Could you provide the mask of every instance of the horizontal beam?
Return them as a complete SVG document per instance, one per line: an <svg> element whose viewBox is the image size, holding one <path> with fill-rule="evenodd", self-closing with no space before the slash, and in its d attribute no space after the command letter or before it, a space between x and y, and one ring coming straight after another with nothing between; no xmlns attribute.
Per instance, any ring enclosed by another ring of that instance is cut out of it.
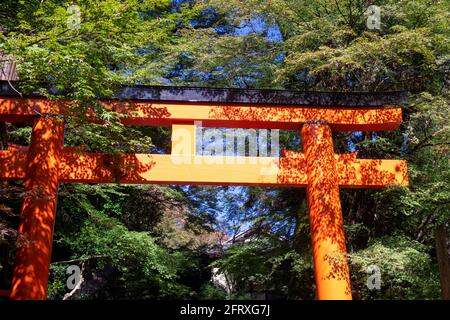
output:
<svg viewBox="0 0 450 320"><path fill-rule="evenodd" d="M408 98L407 92L403 91L379 92L325 92L280 90L268 89L252 89L197 87L163 86L147 86L140 85L131 87L120 87L114 92L113 96L118 99L175 102L184 102L229 103L276 104L306 105L325 106L339 106L346 107L399 105L405 103ZM20 82L8 81L0 81L0 96L21 96L17 90L22 91ZM63 92L49 88L49 92L58 95L64 95ZM38 93L32 93L24 96L37 98L38 97L44 97Z"/></svg>
<svg viewBox="0 0 450 320"><path fill-rule="evenodd" d="M72 148L65 147L60 170L60 181L75 183L112 183L135 184L176 184L211 185L285 186L305 187L307 183L305 162L303 154L290 153L285 157L278 158L270 157L242 157L196 156L146 154L135 154L110 156L96 153L78 153ZM356 154L336 154L339 179L339 183L342 188L378 188L393 184L408 185L408 180L406 166L406 162L401 160L382 160L356 159ZM25 179L26 175L27 148L12 148L0 152L0 179Z"/></svg>
<svg viewBox="0 0 450 320"><path fill-rule="evenodd" d="M313 121L323 121L330 124L334 131L379 131L396 129L402 123L402 112L400 107L387 108L383 107L324 107L257 104L224 105L217 103L193 103L147 102L138 100L130 101L109 100L101 102L106 108L124 114L123 124L127 125L168 126L182 122L201 121L202 127L254 128L298 130L303 123ZM0 121L19 122L28 122L40 114L67 114L67 103L57 102L36 98L22 98L0 97Z"/></svg>

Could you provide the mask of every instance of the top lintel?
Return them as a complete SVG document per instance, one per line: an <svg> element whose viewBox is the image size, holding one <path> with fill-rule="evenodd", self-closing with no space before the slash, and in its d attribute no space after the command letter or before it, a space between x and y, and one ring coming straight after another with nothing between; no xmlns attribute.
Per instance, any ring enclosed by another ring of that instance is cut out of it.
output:
<svg viewBox="0 0 450 320"><path fill-rule="evenodd" d="M109 98L125 100L141 100L159 102L183 102L229 104L260 104L263 106L273 105L315 107L325 106L342 107L373 107L396 106L404 104L408 98L408 94L404 91L380 92L322 92L257 89L215 88L197 87L163 86L135 86L131 87L122 87L117 90L114 96ZM19 93L14 88L20 88L20 83L16 82L0 81L0 96L20 97ZM34 98L43 97L37 93L24 95L24 97ZM55 90L48 90L54 94L62 93Z"/></svg>

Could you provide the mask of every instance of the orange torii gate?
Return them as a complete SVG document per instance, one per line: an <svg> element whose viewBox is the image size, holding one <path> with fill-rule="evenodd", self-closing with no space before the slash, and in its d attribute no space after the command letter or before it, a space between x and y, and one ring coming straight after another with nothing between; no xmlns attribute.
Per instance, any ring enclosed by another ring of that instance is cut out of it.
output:
<svg viewBox="0 0 450 320"><path fill-rule="evenodd" d="M378 131L395 129L402 123L402 112L399 103L405 100L405 94L396 92L386 94L364 93L312 93L283 91L158 87L143 87L125 88L117 95L117 99L101 100L105 107L123 113L125 125L172 126L172 138L174 142L183 143L184 147L179 150L172 145L172 154L124 154L112 156L98 153L88 153L63 145L64 123L58 116L67 112L66 103L50 101L38 95L20 97L5 83L0 83L0 121L17 122L34 122L30 147L10 146L8 150L0 151L0 179L13 180L25 179L26 193L22 206L19 233L20 244L17 248L10 299L45 299L47 287L58 187L58 183L195 184L307 187L307 191L313 249L317 299L351 299L351 288L339 192L339 188L379 188L394 184L408 185L406 162L401 160L358 159L355 154L334 154L332 131ZM195 133L197 120L205 127L292 129L301 131L303 153L286 151L282 157L227 157L219 164L213 156L195 155Z"/></svg>

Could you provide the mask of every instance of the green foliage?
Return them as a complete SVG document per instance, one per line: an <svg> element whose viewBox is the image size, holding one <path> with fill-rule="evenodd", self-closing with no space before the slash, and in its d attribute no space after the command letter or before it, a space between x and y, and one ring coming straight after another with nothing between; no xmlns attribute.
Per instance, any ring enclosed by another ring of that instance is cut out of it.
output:
<svg viewBox="0 0 450 320"><path fill-rule="evenodd" d="M63 185L60 195L60 202L54 244L54 251L59 258L52 268L51 289L48 296L60 299L68 292L64 286L68 275L63 272L68 265L75 264L82 266L85 283L75 298L90 299L94 298L109 299L131 299L138 296L142 299L150 299L187 298L195 296L194 288L189 286L189 277L195 275L194 271L203 268L200 253L213 245L214 241L207 240L210 236L210 231L196 221L181 223L182 219L187 219L190 209L182 204L183 198L178 191L163 186L91 185ZM92 288L93 278L102 279L96 287ZM206 281L202 278L196 281Z"/></svg>
<svg viewBox="0 0 450 320"><path fill-rule="evenodd" d="M42 82L50 82L60 89L68 90L65 97L77 101L87 97L110 96L114 85L132 83L138 76L142 76L142 69L146 68L146 77L152 77L154 83L170 65L162 61L158 51L165 51L178 40L173 30L178 24L188 21L192 13L187 10L180 12L171 12L170 0L156 1L152 0L140 1L130 0L126 1L108 0L103 2L93 1L33 1L23 2L7 1L8 11L0 22L4 29L2 50L15 56L18 62L20 78L27 83L29 88L35 89L35 85ZM80 20L76 27L72 27L67 23L74 16L68 9L70 5L77 5L80 12ZM139 54L139 50L150 50L146 55Z"/></svg>
<svg viewBox="0 0 450 320"><path fill-rule="evenodd" d="M11 142L21 145L29 145L31 141L31 127L23 127L19 128L15 128L15 130L10 133L10 136Z"/></svg>
<svg viewBox="0 0 450 320"><path fill-rule="evenodd" d="M144 291L147 295L142 298L161 296L159 297L182 295L186 291L183 287L176 283L177 273L185 262L181 253L170 254L162 248L155 244L154 240L146 232L136 232L127 230L124 226L114 219L99 214L91 217L83 225L76 239L68 243L74 252L80 253L84 256L106 256L107 261L117 268L121 274L119 280L129 292L123 292L123 296L126 297L134 294L135 286L145 286L149 289Z"/></svg>
<svg viewBox="0 0 450 320"><path fill-rule="evenodd" d="M417 0L413 1L350 1L346 0L332 1L273 0L261 2L257 0L243 2L234 0L230 1L210 0L207 4L213 6L223 14L227 13L228 20L234 25L242 26L257 17L262 17L268 26L273 25L278 27L283 37L284 43L271 43L264 32L256 32L246 37L235 37L227 35L221 38L227 42L245 41L244 51L239 57L250 55L251 59L263 55L262 62L254 63L241 59L243 63L233 67L241 70L239 78L253 77L255 65L260 67L256 84L271 82L273 87L285 87L303 89L342 90L391 90L396 89L416 91L426 89L434 92L438 90L445 71L443 63L448 57L449 48L447 39L450 32L447 21L449 8L445 6L446 1ZM365 12L370 5L378 5L381 9L381 31L371 31L367 29ZM221 66L219 57L224 58L227 52L220 38L214 42L218 45L202 56L200 60L202 65L210 58ZM274 57L281 52L286 56L282 64L274 63ZM273 72L263 72L268 64L272 65ZM265 47L255 53L254 46ZM227 62L222 72L229 73ZM202 44L205 39L200 37Z"/></svg>
<svg viewBox="0 0 450 320"><path fill-rule="evenodd" d="M67 278L66 269L67 271L67 265L61 264L56 265L54 264L50 266L50 277L47 291L47 295L49 299L61 299L64 295L67 290L66 284Z"/></svg>
<svg viewBox="0 0 450 320"><path fill-rule="evenodd" d="M220 270L232 274L234 279L244 287L252 283L256 285L263 285L268 281L271 270L271 264L266 258L271 255L267 254L270 249L268 241L254 241L244 244L237 244L231 247L227 250L224 258L215 262L213 266L219 267Z"/></svg>
<svg viewBox="0 0 450 320"><path fill-rule="evenodd" d="M271 291L280 292L286 294L286 285L292 277L296 281L304 281L305 274L309 273L311 266L311 259L289 249L286 244L278 240L261 237L247 242L233 244L220 259L217 260L210 266L219 268L219 271L228 275L233 283L233 291L230 298L234 299L238 296L254 291Z"/></svg>
<svg viewBox="0 0 450 320"><path fill-rule="evenodd" d="M357 252L350 255L353 285L360 299L439 299L439 277L437 269L428 253L428 248L421 244L401 236L394 236L392 237L384 237L376 240L365 249ZM381 283L381 290L375 289L370 290L367 286L367 278L374 273L368 272L368 266L376 266L380 269Z"/></svg>
<svg viewBox="0 0 450 320"><path fill-rule="evenodd" d="M201 300L225 300L227 296L226 292L222 289L215 286L209 283L208 283L204 285L203 285L201 289L199 294Z"/></svg>
<svg viewBox="0 0 450 320"><path fill-rule="evenodd" d="M111 217L108 215L121 215L120 201L128 197L120 187L110 186L96 186L80 185L75 195L77 205L73 206L74 194L70 193L62 196L63 200L72 202L73 212L62 212L63 223L72 222L81 223L75 228L70 228L62 233L58 232L56 236L56 243L64 248L69 248L74 258L82 260L96 258L99 271L107 265L115 269L119 275L115 285L122 288L121 296L125 298L134 296L137 290L145 298L173 296L182 296L188 293L188 289L176 282L180 271L186 266L187 262L182 252L172 253L157 245L148 232L142 231L138 232L129 230L116 218ZM113 291L109 293L113 298L118 292ZM56 278L56 284L60 281Z"/></svg>

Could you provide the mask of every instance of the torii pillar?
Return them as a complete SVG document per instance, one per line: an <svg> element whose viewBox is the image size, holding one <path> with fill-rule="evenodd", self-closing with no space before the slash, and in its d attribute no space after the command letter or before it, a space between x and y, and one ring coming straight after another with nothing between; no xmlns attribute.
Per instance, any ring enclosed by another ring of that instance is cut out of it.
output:
<svg viewBox="0 0 450 320"><path fill-rule="evenodd" d="M54 225L56 211L59 167L63 144L64 124L60 119L49 116L36 118L33 125L31 143L28 153L27 178L25 183L26 191L22 206L19 232L10 298L16 300L24 299L41 300L46 299Z"/></svg>
<svg viewBox="0 0 450 320"><path fill-rule="evenodd" d="M352 300L350 277L348 264L341 206L339 192L339 182L331 129L327 124L319 122L304 123L301 131L302 143L306 161L306 169L308 182L307 193L314 263L315 280L317 289L316 294L319 300Z"/></svg>

